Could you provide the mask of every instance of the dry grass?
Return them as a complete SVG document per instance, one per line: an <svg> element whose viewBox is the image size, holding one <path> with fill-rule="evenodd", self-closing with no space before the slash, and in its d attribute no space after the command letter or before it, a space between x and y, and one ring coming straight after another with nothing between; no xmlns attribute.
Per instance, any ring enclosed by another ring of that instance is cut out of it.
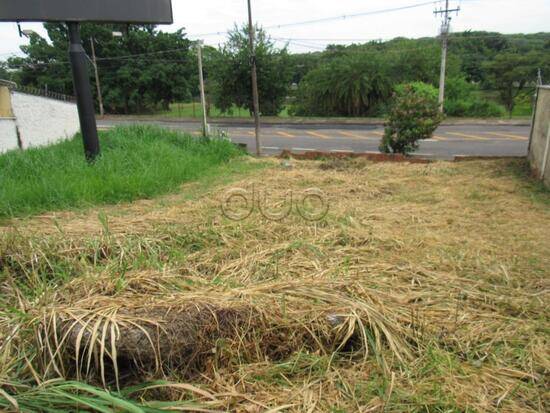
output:
<svg viewBox="0 0 550 413"><path fill-rule="evenodd" d="M360 159L347 162L294 162L294 169L274 166L232 185L216 188L192 201L178 195L116 207L101 207L101 211L56 213L31 219L11 221L0 238L1 300L5 309L0 312L0 381L5 383L75 378L115 389L150 380L164 379L183 384L159 385L131 393L140 400L194 401L186 409L251 412L272 411L316 412L435 411L542 412L550 409L549 380L550 370L548 304L550 265L550 195L525 179L518 161L412 164L373 164ZM316 224L303 219L295 209L282 221L270 221L257 211L241 223L224 218L220 208L229 188L267 189L272 205L279 204L289 189L296 195L311 187L322 189L330 203L329 214ZM6 383L5 393L17 394L17 389Z"/></svg>

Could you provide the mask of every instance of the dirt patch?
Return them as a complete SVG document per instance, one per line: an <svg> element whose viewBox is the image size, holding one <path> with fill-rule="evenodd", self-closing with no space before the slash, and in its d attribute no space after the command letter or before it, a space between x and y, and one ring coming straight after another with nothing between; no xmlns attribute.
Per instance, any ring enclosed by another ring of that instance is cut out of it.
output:
<svg viewBox="0 0 550 413"><path fill-rule="evenodd" d="M359 158L374 162L412 163L419 164L425 164L430 163L433 161L397 154L369 153L341 153L329 152L309 151L302 154L293 153L293 152L284 150L279 157L286 159L291 158L299 160L312 160L335 159L348 159Z"/></svg>
<svg viewBox="0 0 550 413"><path fill-rule="evenodd" d="M357 286L334 283L314 289L311 282L264 285L252 289L228 290L210 290L211 299L203 288L188 294L174 294L157 299L144 295L127 295L124 299L119 298L94 296L92 309L89 299L67 308L60 307L42 316L37 333L37 342L54 351L42 353L41 371L45 377L56 371L67 377L84 377L89 381L106 385L122 382L126 385L144 375L160 378L167 371L177 371L180 375L190 378L207 373L213 368L227 368L236 362L257 363L265 360L282 361L297 351L320 352L327 354L346 352L362 358L371 350L382 354L382 347L388 346L397 358L410 357L410 348L406 341L407 332L396 330L392 321L386 317L387 310L367 297L352 299L348 290ZM369 343L365 336L365 328L378 339L377 343Z"/></svg>

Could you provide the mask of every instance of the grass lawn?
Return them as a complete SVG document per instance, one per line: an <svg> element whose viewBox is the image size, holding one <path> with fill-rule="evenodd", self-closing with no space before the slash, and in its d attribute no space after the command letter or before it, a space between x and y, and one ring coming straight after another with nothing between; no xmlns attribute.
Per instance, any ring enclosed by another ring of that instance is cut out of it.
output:
<svg viewBox="0 0 550 413"><path fill-rule="evenodd" d="M202 107L199 101L195 103L174 103L170 105L170 110L157 113L157 115L170 118L196 118L198 119L202 117ZM246 110L235 106L229 113L222 113L217 107L213 106L211 110L210 117L215 118L222 118L226 117L233 118L247 118L251 117L250 113ZM287 108L286 106L279 115L279 117L289 117Z"/></svg>
<svg viewBox="0 0 550 413"><path fill-rule="evenodd" d="M509 160L419 164L372 163L354 159L350 161L292 161L292 169L270 160L229 181L185 184L179 191L158 198L82 211L51 212L44 216L7 221L0 230L0 408L30 412L88 411L154 413L165 411L297 412L549 412L548 384L550 336L548 313L550 254L550 192L531 180L524 161ZM330 210L320 221L307 221L302 215L323 207L317 197L304 201L308 188L319 189ZM151 158L132 173L172 160L169 150L147 152ZM232 211L252 209L242 221L231 220L223 204ZM288 191L293 192L293 208L287 211ZM285 211L280 220L272 214Z"/></svg>
<svg viewBox="0 0 550 413"><path fill-rule="evenodd" d="M195 104L191 103L174 103L170 105L170 110L158 112L154 115L169 118L193 118L200 119L202 116L202 108L201 104L196 102ZM526 96L522 95L517 101L516 105L513 111L512 118L528 119L532 114L532 102L530 96ZM250 118L251 116L249 112L241 108L235 107L228 113L223 113L217 108L213 106L210 114L210 118ZM289 107L286 105L279 115L272 118L313 119L328 119L331 117L300 117L292 116L288 113ZM480 98L492 100L498 103L498 94L494 92L486 92L480 91L478 94ZM333 119L344 120L349 120L354 117L332 117Z"/></svg>
<svg viewBox="0 0 550 413"><path fill-rule="evenodd" d="M49 147L33 149L24 152L14 151L0 156L1 183L0 188L0 217L4 218L53 210L132 201L141 198L148 198L175 190L183 183L210 175L219 173L218 169L229 161L242 155L230 142L217 140L206 142L174 132L152 127L139 126L119 128L101 134L102 156L93 166L84 161L81 137L77 136L73 139Z"/></svg>

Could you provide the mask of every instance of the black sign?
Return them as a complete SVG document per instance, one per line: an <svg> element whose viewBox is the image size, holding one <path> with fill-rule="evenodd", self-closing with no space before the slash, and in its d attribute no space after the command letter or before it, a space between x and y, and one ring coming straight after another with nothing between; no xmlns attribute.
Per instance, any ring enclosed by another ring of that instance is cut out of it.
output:
<svg viewBox="0 0 550 413"><path fill-rule="evenodd" d="M0 0L0 21L19 22L33 21L38 22L94 22L117 23L173 24L173 17L171 0Z"/></svg>

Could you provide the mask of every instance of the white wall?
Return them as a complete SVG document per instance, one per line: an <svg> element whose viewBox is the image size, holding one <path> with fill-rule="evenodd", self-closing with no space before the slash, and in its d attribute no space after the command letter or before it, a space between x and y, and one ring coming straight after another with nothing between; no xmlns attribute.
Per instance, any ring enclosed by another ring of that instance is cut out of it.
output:
<svg viewBox="0 0 550 413"><path fill-rule="evenodd" d="M16 128L15 119L7 118L0 118L0 154L10 150L19 148L18 147Z"/></svg>
<svg viewBox="0 0 550 413"><path fill-rule="evenodd" d="M80 128L77 107L75 103L69 102L65 102L18 92L14 91L11 96L11 102L13 111L18 127L23 149L36 146L41 146L51 144L71 137L78 132Z"/></svg>
<svg viewBox="0 0 550 413"><path fill-rule="evenodd" d="M550 86L539 86L537 96L536 111L531 133L530 148L528 157L535 176L545 182L545 183L550 188Z"/></svg>

